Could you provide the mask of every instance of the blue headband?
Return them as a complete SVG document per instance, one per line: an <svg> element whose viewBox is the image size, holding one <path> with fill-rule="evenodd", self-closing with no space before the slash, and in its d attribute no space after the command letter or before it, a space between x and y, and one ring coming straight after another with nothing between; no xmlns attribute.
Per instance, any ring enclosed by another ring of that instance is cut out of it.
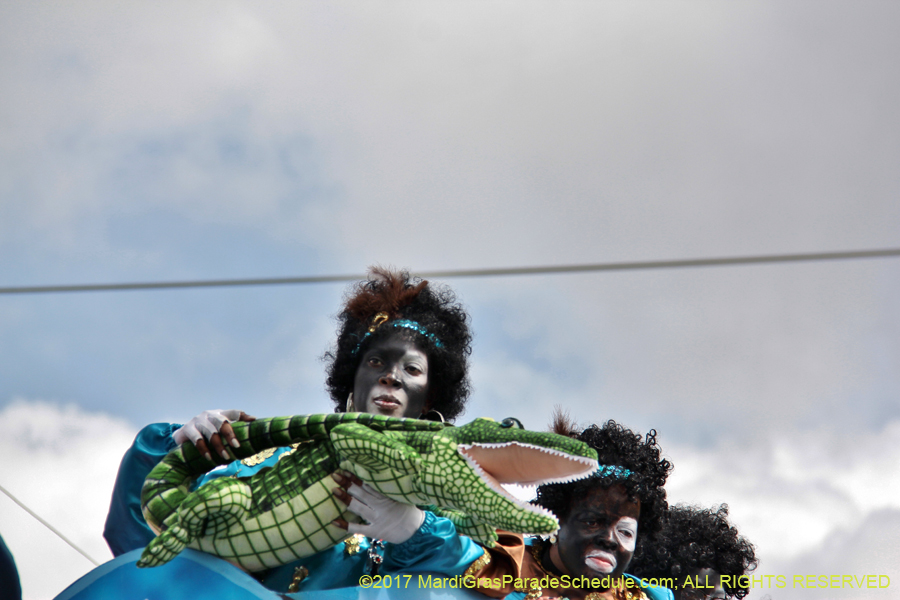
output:
<svg viewBox="0 0 900 600"><path fill-rule="evenodd" d="M373 320L373 324L363 336L353 351L354 356L358 353L363 343L381 324L386 323L386 326L394 328L405 328L416 332L428 339L438 348L442 348L443 344L436 335L430 332L423 326L417 322L407 319L403 319L387 322L387 313L378 313Z"/></svg>
<svg viewBox="0 0 900 600"><path fill-rule="evenodd" d="M600 478L610 476L614 477L616 479L625 479L634 473L625 467L606 465L600 465L597 470L592 473L591 477Z"/></svg>

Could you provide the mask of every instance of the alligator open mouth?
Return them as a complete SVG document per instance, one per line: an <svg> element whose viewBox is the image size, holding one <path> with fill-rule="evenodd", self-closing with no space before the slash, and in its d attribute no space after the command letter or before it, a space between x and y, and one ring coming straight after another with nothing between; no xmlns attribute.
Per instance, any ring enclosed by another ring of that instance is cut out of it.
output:
<svg viewBox="0 0 900 600"><path fill-rule="evenodd" d="M489 487L521 508L537 514L554 516L544 508L526 502L515 497L500 484L516 484L529 486L576 481L590 476L598 467L598 462L590 458L568 454L554 449L514 441L500 444L483 443L459 444L457 450L478 475Z"/></svg>

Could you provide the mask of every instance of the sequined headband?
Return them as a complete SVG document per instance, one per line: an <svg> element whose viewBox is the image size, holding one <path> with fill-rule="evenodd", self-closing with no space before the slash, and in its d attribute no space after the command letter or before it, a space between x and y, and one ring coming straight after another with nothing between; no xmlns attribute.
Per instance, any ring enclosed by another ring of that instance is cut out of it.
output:
<svg viewBox="0 0 900 600"><path fill-rule="evenodd" d="M591 477L599 478L611 476L617 479L625 479L634 473L631 470L624 467L608 465L600 465L597 470L592 473Z"/></svg>
<svg viewBox="0 0 900 600"><path fill-rule="evenodd" d="M423 326L417 322L409 319L401 319L388 322L389 316L384 312L380 312L375 315L372 323L353 351L354 355L358 353L362 345L367 338L377 330L379 326L387 322L386 326L394 328L405 328L416 332L430 340L438 348L442 348L443 344L436 335L430 332Z"/></svg>

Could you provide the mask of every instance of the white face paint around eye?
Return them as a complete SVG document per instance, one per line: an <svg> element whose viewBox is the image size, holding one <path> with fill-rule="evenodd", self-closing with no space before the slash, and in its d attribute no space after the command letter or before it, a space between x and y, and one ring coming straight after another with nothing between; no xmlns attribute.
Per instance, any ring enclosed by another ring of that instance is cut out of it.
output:
<svg viewBox="0 0 900 600"><path fill-rule="evenodd" d="M614 530L618 542L626 551L633 552L635 548L637 536L638 525L636 520L630 517L622 517L615 523Z"/></svg>

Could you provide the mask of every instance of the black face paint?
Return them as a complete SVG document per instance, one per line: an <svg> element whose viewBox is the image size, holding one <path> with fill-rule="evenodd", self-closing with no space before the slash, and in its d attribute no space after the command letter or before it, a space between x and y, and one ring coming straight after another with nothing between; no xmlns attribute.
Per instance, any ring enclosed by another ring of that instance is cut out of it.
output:
<svg viewBox="0 0 900 600"><path fill-rule="evenodd" d="M574 500L567 519L561 525L555 547L556 552L550 552L556 566L564 573L573 576L583 575L589 578L618 577L624 573L633 556L637 534L637 523L640 513L640 503L629 499L622 485L615 485L609 488L595 487L585 497Z"/></svg>
<svg viewBox="0 0 900 600"><path fill-rule="evenodd" d="M416 344L399 333L373 343L363 354L354 379L353 400L353 409L357 411L399 417L418 418L425 412L428 394L428 357Z"/></svg>

